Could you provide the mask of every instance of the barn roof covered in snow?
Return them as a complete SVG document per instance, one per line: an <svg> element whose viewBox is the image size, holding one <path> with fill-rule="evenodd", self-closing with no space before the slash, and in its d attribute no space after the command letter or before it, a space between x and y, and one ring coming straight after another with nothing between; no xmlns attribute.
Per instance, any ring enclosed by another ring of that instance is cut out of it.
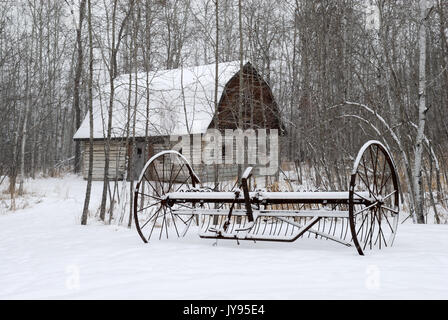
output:
<svg viewBox="0 0 448 320"><path fill-rule="evenodd" d="M130 74L118 76L115 80L115 87L112 122L112 138L125 137L128 120L128 105L132 106L129 125L131 137L134 117L136 113L135 130L135 137L144 137L146 128L147 100L149 100L148 136L180 135L204 133L210 124L214 115L215 64L145 73L137 73L137 79L134 73L130 82ZM107 129L110 89L107 83L97 94L93 102L94 122L94 130L93 135L94 139L104 139L107 135ZM239 61L218 64L218 102L228 81L240 71ZM89 139L89 115L87 114L73 138L78 139ZM147 92L147 79L149 83Z"/></svg>

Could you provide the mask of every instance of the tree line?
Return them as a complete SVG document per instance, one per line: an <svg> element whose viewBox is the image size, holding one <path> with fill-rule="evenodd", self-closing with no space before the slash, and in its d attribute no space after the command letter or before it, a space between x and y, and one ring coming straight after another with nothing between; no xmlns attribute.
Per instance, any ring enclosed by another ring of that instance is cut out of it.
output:
<svg viewBox="0 0 448 320"><path fill-rule="evenodd" d="M425 223L425 213L430 207L438 223L445 210L448 178L447 162L448 132L448 0L316 0L72 0L58 1L36 0L0 1L0 108L1 132L0 177L9 176L11 199L23 191L23 180L41 175L56 175L65 168L80 171L81 147L72 138L82 119L92 113L92 99L102 87L108 86L110 91L108 105L109 120L114 111L114 81L119 75L128 74L131 80L135 73L238 60L249 60L270 85L277 100L289 139L282 149L299 171L303 168L313 168L313 179L318 188L345 190L353 156L366 139L381 139L386 142L398 161L402 190L410 213L415 222ZM105 221L109 183L105 178L100 217ZM104 124L107 132L105 154L109 152L111 122ZM128 123L127 145L133 148L132 123ZM86 200L83 218L85 223L89 204ZM130 113L135 101L129 101ZM109 166L106 162L105 177Z"/></svg>

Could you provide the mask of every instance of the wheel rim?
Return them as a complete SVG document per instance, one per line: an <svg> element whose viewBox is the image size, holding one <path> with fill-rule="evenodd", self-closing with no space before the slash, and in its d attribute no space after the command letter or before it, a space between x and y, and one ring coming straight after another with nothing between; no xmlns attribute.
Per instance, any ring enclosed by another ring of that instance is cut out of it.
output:
<svg viewBox="0 0 448 320"><path fill-rule="evenodd" d="M188 161L179 153L175 151L166 151L153 156L146 164L141 174L134 193L134 219L137 231L142 239L145 243L155 239L166 239L172 236L179 237L184 236L189 227L194 219L194 215L188 216L180 216L174 213L173 210L184 208L193 209L193 206L189 204L170 204L164 197L167 193L174 192L191 192L200 181L192 169Z"/></svg>
<svg viewBox="0 0 448 320"><path fill-rule="evenodd" d="M378 141L370 141L363 146L359 152L352 172L349 193L349 216L352 239L360 255L363 255L366 250L379 249L392 246L395 238L398 223L399 213L399 186L398 179L394 163L390 154L386 148ZM360 192L368 192L369 196L367 198L370 201L366 204L358 204L353 201L357 197L365 198Z"/></svg>

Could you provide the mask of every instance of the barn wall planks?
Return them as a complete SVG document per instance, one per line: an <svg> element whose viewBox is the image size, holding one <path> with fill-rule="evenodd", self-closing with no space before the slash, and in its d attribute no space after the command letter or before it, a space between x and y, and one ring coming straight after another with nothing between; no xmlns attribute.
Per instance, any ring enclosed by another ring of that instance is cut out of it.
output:
<svg viewBox="0 0 448 320"><path fill-rule="evenodd" d="M115 141L111 141L110 148L109 179L114 179L118 176L119 179L122 179L125 171L125 147L123 143ZM94 149L93 153L94 157L93 166L93 180L103 180L104 176L105 158L105 153L104 151L105 145L104 141L94 141ZM82 147L84 152L83 153L83 169L82 171L84 179L87 179L88 175L89 161L89 146L88 142L84 142Z"/></svg>
<svg viewBox="0 0 448 320"><path fill-rule="evenodd" d="M122 180L126 169L125 165L126 157L124 142L111 141L110 152L110 156L109 179L115 179ZM105 159L104 152L104 141L94 141L94 148L93 175L93 180L103 180L104 174ZM227 181L235 180L238 175L238 166L234 164L224 164L224 153L223 155L223 164L218 165L218 171L219 179ZM193 164L193 168L196 173L202 182L214 182L215 165ZM173 149L167 138L164 143L156 143L151 146L151 153L146 157L145 162L153 155L166 150ZM83 177L87 180L88 172L89 147L86 141L83 145ZM253 154L259 151L252 146L246 146L245 154L246 152L245 162L242 166L243 170L249 166L255 167L253 173L259 175L259 165L255 165L247 162L247 156L249 153ZM192 146L192 154L201 155L203 151L203 147ZM235 144L233 154L235 158L236 149ZM165 177L169 177L169 173L165 173ZM257 153L257 160L259 155ZM236 161L234 157L234 163Z"/></svg>

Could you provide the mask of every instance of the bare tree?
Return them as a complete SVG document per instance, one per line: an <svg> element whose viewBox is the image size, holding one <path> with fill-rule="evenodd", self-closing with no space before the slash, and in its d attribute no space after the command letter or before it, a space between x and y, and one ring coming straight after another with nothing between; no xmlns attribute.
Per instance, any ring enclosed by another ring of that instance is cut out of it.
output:
<svg viewBox="0 0 448 320"><path fill-rule="evenodd" d="M428 110L426 106L426 36L427 4L427 0L420 0L420 11L419 44L419 72L418 103L419 107L417 135L415 145L415 151L414 170L413 175L415 191L416 208L417 223L425 223L423 211L423 205L421 197L422 181L422 165L423 143L426 120L426 114Z"/></svg>
<svg viewBox="0 0 448 320"><path fill-rule="evenodd" d="M87 0L88 2L88 20L89 54L89 64L88 87L88 104L89 126L89 161L87 181L86 193L84 201L84 206L82 214L81 224L86 226L88 217L90 200L92 183L93 173L93 153L94 147L93 132L94 128L93 115L93 65L94 61L93 52L93 40L92 23L92 19L91 0Z"/></svg>
<svg viewBox="0 0 448 320"><path fill-rule="evenodd" d="M102 197L100 209L100 219L105 220L107 196L109 188L109 174L110 152L111 136L114 99L115 86L114 81L118 74L118 63L117 58L125 27L132 10L135 1L130 1L128 10L126 10L124 18L122 19L117 32L117 22L118 0L114 0L112 8L111 25L111 35L110 52L108 64L109 84L110 89L109 96L107 132L105 147L104 181L103 186Z"/></svg>
<svg viewBox="0 0 448 320"><path fill-rule="evenodd" d="M242 13L242 4L241 0L238 0L238 7L239 29L239 56L240 66L239 89L239 93L238 116L238 128L243 130L243 121L244 93L244 83L243 70L244 64L243 60L244 56L243 49L243 36ZM241 178L242 172L242 165L238 163L238 180L242 179Z"/></svg>
<svg viewBox="0 0 448 320"><path fill-rule="evenodd" d="M76 128L79 128L81 121L80 96L80 83L83 66L83 55L82 32L82 27L85 15L85 10L86 0L81 0L79 8L79 18L77 22L73 10L72 13L73 17L73 21L76 32L76 39L77 55L75 75L74 79L73 102L73 106L75 114L75 122ZM81 163L80 155L81 153L79 139L75 143L75 147L74 170L76 174L80 171Z"/></svg>

